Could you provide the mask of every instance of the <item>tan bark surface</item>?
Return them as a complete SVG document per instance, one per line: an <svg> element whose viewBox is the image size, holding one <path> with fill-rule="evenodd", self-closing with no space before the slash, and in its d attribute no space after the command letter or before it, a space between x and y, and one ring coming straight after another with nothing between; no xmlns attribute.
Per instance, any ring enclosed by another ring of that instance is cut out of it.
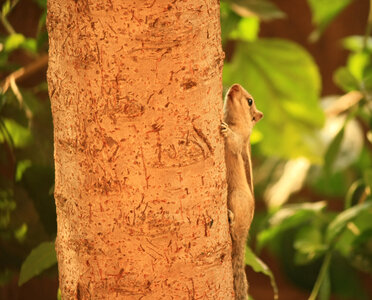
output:
<svg viewBox="0 0 372 300"><path fill-rule="evenodd" d="M63 299L231 299L233 293L231 263L231 248L227 221L225 172L222 140L218 133L222 112L222 94L221 76L223 57L220 42L219 2L214 0L186 0L182 1L148 0L129 1L117 0L100 1L84 0L48 0L48 27L50 42L48 80L54 123L56 183L55 192L58 220L58 232L56 247L59 265L60 286Z"/></svg>

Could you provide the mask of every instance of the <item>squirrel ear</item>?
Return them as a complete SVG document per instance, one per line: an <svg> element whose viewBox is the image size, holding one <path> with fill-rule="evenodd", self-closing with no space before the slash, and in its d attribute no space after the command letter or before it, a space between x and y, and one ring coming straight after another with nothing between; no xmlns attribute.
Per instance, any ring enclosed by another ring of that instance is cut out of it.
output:
<svg viewBox="0 0 372 300"><path fill-rule="evenodd" d="M264 118L263 117L263 113L257 110L255 113L255 116L254 116L257 123L260 119Z"/></svg>

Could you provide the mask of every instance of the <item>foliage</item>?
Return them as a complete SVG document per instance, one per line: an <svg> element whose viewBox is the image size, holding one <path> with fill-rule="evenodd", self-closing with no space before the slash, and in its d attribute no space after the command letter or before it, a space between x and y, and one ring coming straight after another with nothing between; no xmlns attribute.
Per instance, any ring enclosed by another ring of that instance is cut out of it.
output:
<svg viewBox="0 0 372 300"><path fill-rule="evenodd" d="M274 299L278 299L278 290L273 273L271 271L265 263L255 255L253 251L248 247L246 247L245 260L246 264L252 267L255 272L263 273L264 274L270 278L271 285L274 291Z"/></svg>
<svg viewBox="0 0 372 300"><path fill-rule="evenodd" d="M40 245L33 249L29 256L26 259L22 265L19 280L19 285L21 285L50 267L56 264L57 262L56 254L54 248L54 242L44 242L40 244Z"/></svg>
<svg viewBox="0 0 372 300"><path fill-rule="evenodd" d="M22 66L17 61L16 57L21 57L31 65L36 62L43 61L47 50L45 20L46 1L37 1L43 11L40 17L39 27L34 37L28 37L16 31L8 18L16 7L22 6L22 2L8 0L2 3L1 12L1 22L7 33L0 36L0 71L2 80L0 87L0 242L1 246L0 257L0 285L6 284L21 268L20 285L43 270L39 262L55 264L55 259L44 260L51 247L47 247L43 244L36 248L26 260L21 269L22 262L30 251L42 241L48 239L54 239L56 231L56 220L54 200L50 191L53 186L54 178L52 147L52 121L45 79L23 85L23 78L33 74L26 68L21 76L19 70ZM44 250L44 256L39 256L40 250ZM36 262L39 266L35 267Z"/></svg>
<svg viewBox="0 0 372 300"><path fill-rule="evenodd" d="M270 20L274 16L284 16L273 3L263 2L263 6L268 5L266 10L256 11L256 1L236 1L231 0L221 4L222 40L228 52L232 49L224 68L223 81L226 87L235 82L242 83L255 98L257 106L264 114L264 120L258 123L252 135L253 152L262 166L256 173L261 180L256 186L256 198L264 198L269 208L253 225L253 235L251 239L257 250L268 249L278 257L287 275L298 285L311 291L309 299L329 299L333 293L354 299L366 299L366 294L360 282L354 278L357 271L372 274L372 225L369 221L372 216L372 172L370 155L372 150L372 106L371 102L372 82L372 40L369 36L372 24L368 23L365 36L345 37L342 41L343 47L350 52L346 65L339 68L334 75L334 81L346 94L341 98L321 100L320 75L316 64L307 51L300 46L288 40L259 38L260 22ZM307 0L315 28L309 38L314 43L331 23L353 0ZM276 200L280 195L274 195L284 190L292 197ZM336 212L329 207L335 197L339 198ZM312 194L320 195L323 201L314 202ZM298 191L312 191L301 196L294 194ZM247 262L257 271L254 263Z"/></svg>
<svg viewBox="0 0 372 300"><path fill-rule="evenodd" d="M328 299L334 294L353 299L368 299L361 283L357 278L357 273L372 274L372 201L371 197L372 179L372 103L372 60L371 15L366 26L366 35L345 37L341 42L343 48L350 53L347 62L334 73L334 81L344 93L342 99L321 99L321 77L314 59L303 47L290 40L258 37L261 23L287 17L272 0L226 0L221 2L221 35L227 56L223 76L224 87L236 82L240 83L254 95L258 108L264 112L265 118L258 123L251 137L255 162L256 198L265 200L267 210L256 215L251 236L252 249L247 247L246 261L255 271L268 275L277 296L275 280L271 271L257 256L262 249L270 251L279 259L285 273L297 286L307 289L311 299ZM22 5L22 1L7 0L2 4L0 20L7 33L0 35L0 69L2 81L0 87L0 242L0 285L5 284L20 271L19 285L56 264L53 241L56 233L56 220L53 191L52 121L45 77L38 82L23 84L22 78L15 78L18 70L26 65L42 61L48 47L45 27L46 0L34 0L41 9L35 37L26 36L15 30L9 20L14 8ZM307 0L315 29L308 39L315 43L327 27L353 0ZM279 186L290 195L280 202L268 194ZM18 56L24 57L26 62L18 63ZM344 108L344 99L350 105Z"/></svg>

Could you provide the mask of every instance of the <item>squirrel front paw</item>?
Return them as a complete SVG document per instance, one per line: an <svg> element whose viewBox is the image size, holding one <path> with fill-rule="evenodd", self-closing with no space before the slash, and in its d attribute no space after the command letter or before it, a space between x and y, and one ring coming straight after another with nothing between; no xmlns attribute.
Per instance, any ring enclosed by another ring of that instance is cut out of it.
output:
<svg viewBox="0 0 372 300"><path fill-rule="evenodd" d="M226 122L222 122L220 125L220 132L222 135L222 136L226 137L228 132L229 128L228 124Z"/></svg>

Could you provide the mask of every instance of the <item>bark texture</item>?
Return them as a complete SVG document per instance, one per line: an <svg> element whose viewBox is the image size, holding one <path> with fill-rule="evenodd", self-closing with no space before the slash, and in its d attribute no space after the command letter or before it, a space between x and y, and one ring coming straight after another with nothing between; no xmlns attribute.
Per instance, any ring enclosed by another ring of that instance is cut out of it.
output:
<svg viewBox="0 0 372 300"><path fill-rule="evenodd" d="M220 42L219 1L213 0L185 0L181 1L149 0L128 1L118 0L99 1L87 0L48 0L48 24L50 43L48 80L54 123L55 165L56 172L55 195L57 209L58 233L56 243L62 299L231 299L233 295L231 260L231 247L227 221L225 168L222 139L219 135L219 125L222 118L222 95L221 74L223 58Z"/></svg>

